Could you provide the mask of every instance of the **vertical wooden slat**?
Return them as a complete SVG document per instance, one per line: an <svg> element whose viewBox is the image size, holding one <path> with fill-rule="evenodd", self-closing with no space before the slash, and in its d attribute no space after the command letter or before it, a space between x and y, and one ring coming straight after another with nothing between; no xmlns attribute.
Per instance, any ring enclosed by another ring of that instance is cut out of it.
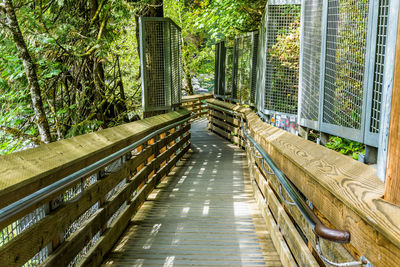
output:
<svg viewBox="0 0 400 267"><path fill-rule="evenodd" d="M394 73L393 88L391 108L391 113L389 135L388 149L387 166L386 175L385 190L384 199L388 201L397 205L400 205L400 135L400 27L398 26L397 34L396 51L395 66ZM399 20L398 25L400 25L400 15Z"/></svg>

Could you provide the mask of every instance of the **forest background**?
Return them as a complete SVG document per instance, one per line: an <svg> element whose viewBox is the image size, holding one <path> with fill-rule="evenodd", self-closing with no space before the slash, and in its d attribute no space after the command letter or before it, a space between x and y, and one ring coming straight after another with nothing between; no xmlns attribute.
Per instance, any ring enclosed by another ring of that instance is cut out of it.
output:
<svg viewBox="0 0 400 267"><path fill-rule="evenodd" d="M108 0L1 0L0 5L0 154L6 154L38 145L110 127L138 119L142 116L141 103L140 62L138 50L138 35L137 24L139 16L161 16L170 17L182 28L183 58L184 94L194 94L193 82L199 82L201 87L212 91L214 67L214 46L216 42L243 33L257 30L266 4L266 0L247 1L243 0L207 0L203 1L173 0L146 0L140 1Z"/></svg>

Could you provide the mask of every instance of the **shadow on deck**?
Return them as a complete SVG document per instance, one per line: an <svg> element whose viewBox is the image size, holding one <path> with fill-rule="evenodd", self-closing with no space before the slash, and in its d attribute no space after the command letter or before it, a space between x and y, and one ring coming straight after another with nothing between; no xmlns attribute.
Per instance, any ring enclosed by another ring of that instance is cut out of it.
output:
<svg viewBox="0 0 400 267"><path fill-rule="evenodd" d="M133 219L125 232L104 261L103 265L132 266L254 266L281 266L278 254L272 242L260 212L252 195L252 191L245 164L245 152L236 146L206 130L207 120L202 119L192 123L192 150L178 165L156 188Z"/></svg>

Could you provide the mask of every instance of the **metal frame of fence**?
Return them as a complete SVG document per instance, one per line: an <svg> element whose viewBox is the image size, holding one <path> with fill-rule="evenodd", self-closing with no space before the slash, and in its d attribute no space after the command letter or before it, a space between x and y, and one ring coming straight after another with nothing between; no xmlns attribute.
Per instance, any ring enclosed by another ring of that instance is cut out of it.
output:
<svg viewBox="0 0 400 267"><path fill-rule="evenodd" d="M254 105L255 101L255 89L256 78L255 80L256 70L257 54L256 54L258 42L258 32L252 32L247 34L235 37L235 46L234 50L235 54L234 61L233 90L232 97L233 101L239 102L243 104ZM253 96L253 102L252 99L252 94Z"/></svg>
<svg viewBox="0 0 400 267"><path fill-rule="evenodd" d="M144 112L163 110L169 110L180 105L181 101L182 79L182 65L181 52L182 45L181 34L181 28L175 22L168 18L150 17L139 17L139 28L141 71L142 87L142 104Z"/></svg>
<svg viewBox="0 0 400 267"><path fill-rule="evenodd" d="M214 95L220 98L244 104L255 105L256 101L256 85L257 81L256 77L258 36L258 32L252 32L235 38L234 40L227 40L219 42L215 45L215 52L216 56L215 65L215 72ZM246 65L247 70L244 74L242 65ZM246 80L248 89L244 88L244 80ZM247 42L248 46L244 46L244 42Z"/></svg>
<svg viewBox="0 0 400 267"><path fill-rule="evenodd" d="M396 0L389 0L389 9L387 21L387 33L388 33L386 41L390 45L385 48L385 57L382 87L382 102L380 115L379 140L377 170L377 175L381 180L385 180L385 175L387 155L389 128L391 104L392 90L394 76L395 52L395 44L397 40L397 30L398 12L400 3Z"/></svg>
<svg viewBox="0 0 400 267"><path fill-rule="evenodd" d="M293 24L297 16L300 23L301 7L301 0L270 0L266 6L259 32L257 50L256 90L255 95L255 105L258 110L258 115L265 121L296 134L297 132L297 104L298 80L296 77L298 72L285 68L276 59L272 59L270 52L272 47L277 44L277 38L281 35L288 34L291 30L295 30L296 26ZM283 71L290 80L279 79Z"/></svg>
<svg viewBox="0 0 400 267"><path fill-rule="evenodd" d="M336 0L319 1L311 0L302 0L302 27L300 63L299 98L299 122L301 126L360 142L372 147L379 147L378 166L378 175L382 180L384 176L385 154L386 145L385 136L388 127L387 118L390 107L385 105L390 102L391 89L396 34L394 27L397 21L399 3L395 0L363 1L350 1L340 2Z"/></svg>
<svg viewBox="0 0 400 267"><path fill-rule="evenodd" d="M385 74L385 69L389 62L388 53L393 54L395 42L388 42L388 28L393 19L393 9L397 9L395 1L389 0L371 1L373 0L339 2L335 0L322 1L302 0L303 9L302 16L302 34L300 64L301 68L300 79L299 116L300 125L330 134L336 135L364 143L370 146L378 147L383 96L386 80L391 77Z"/></svg>
<svg viewBox="0 0 400 267"><path fill-rule="evenodd" d="M378 147L378 176L383 179L385 171L392 85L399 2L395 0L365 0L361 1L315 0L270 0L266 6L260 29L257 35L257 46L252 42L252 68L250 100L248 104L253 104L263 119L279 127L283 121L292 123L298 119L300 126L367 144L367 151L375 154L373 147ZM295 96L297 88L273 82L276 70L269 54L270 48L275 44L280 28L290 28L290 19L295 16L284 8L301 5L301 19L300 54L298 74L298 97ZM225 41L217 45L216 96L242 103L240 88L241 67L240 62L242 36L235 37L235 45L228 53L233 59L227 61ZM287 109L273 106L285 104L288 100L278 94L287 93L294 94L293 109Z"/></svg>
<svg viewBox="0 0 400 267"><path fill-rule="evenodd" d="M289 1L279 0L281 1L269 1L267 5L266 16L264 21L266 30L265 37L266 39L265 44L262 48L265 54L264 57L266 61L265 72L265 80L263 110L264 115L289 117L294 121L297 114L297 107L298 79L296 78L298 70L281 65L283 64L273 57L271 52L278 43L279 39L286 34L290 34L290 30L295 30L296 26L293 24L298 16L300 21L300 1L289 0Z"/></svg>

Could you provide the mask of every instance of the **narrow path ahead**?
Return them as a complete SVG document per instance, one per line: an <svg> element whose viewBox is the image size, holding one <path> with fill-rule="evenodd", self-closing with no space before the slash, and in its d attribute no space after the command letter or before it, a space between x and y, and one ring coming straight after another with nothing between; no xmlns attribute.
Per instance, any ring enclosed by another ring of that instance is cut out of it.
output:
<svg viewBox="0 0 400 267"><path fill-rule="evenodd" d="M168 176L157 188L145 203L104 263L121 266L282 266L279 257L273 245L260 213L250 191L251 187L243 169L245 161L245 152L214 134L207 132L206 127L207 121L203 119L192 124L192 151L191 156L186 158L175 171L175 175Z"/></svg>

